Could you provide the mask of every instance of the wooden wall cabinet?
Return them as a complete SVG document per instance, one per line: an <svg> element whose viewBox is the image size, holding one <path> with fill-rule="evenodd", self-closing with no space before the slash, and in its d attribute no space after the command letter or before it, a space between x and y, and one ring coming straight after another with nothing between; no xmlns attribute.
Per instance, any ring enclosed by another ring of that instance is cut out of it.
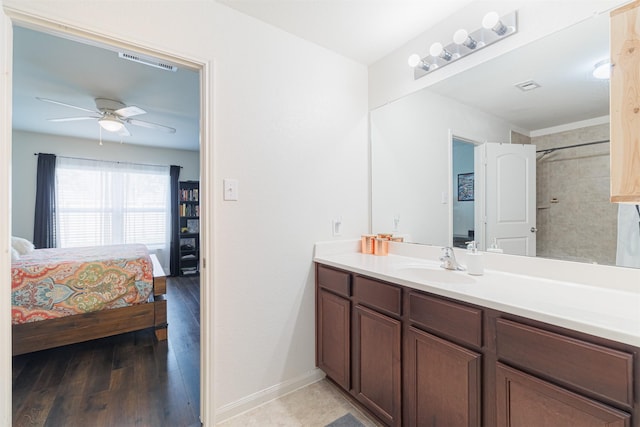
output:
<svg viewBox="0 0 640 427"><path fill-rule="evenodd" d="M636 0L630 4L622 7L611 12L610 39L612 69L610 83L610 126L611 139L610 143L611 163L611 202L640 203L640 1Z"/></svg>
<svg viewBox="0 0 640 427"><path fill-rule="evenodd" d="M615 342L483 307L476 306L322 265L316 263L317 324L317 365L337 384L349 393L380 421L389 426L489 426L510 427L521 426L570 427L595 426L640 427L640 348Z"/></svg>

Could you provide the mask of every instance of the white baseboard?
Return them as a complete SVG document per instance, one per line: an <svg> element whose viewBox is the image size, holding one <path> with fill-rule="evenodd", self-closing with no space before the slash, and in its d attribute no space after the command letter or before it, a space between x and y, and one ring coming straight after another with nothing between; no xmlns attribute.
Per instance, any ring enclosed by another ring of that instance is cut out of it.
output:
<svg viewBox="0 0 640 427"><path fill-rule="evenodd" d="M218 408L215 413L215 418L217 423L224 421L253 409L268 402L323 379L325 376L324 372L317 368L295 378L289 380L272 386L260 391L247 396L241 399Z"/></svg>

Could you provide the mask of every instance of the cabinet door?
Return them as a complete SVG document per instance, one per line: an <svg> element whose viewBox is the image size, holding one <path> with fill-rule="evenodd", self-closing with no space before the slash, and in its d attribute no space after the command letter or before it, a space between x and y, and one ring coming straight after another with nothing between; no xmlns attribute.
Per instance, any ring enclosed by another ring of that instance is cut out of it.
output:
<svg viewBox="0 0 640 427"><path fill-rule="evenodd" d="M388 425L393 426L401 426L401 420L401 322L397 320L364 307L357 305L354 309L355 316L354 325L354 393L356 398Z"/></svg>
<svg viewBox="0 0 640 427"><path fill-rule="evenodd" d="M317 323L317 353L318 367L324 371L329 377L346 390L350 389L350 301L321 289L318 292Z"/></svg>
<svg viewBox="0 0 640 427"><path fill-rule="evenodd" d="M611 12L611 35L610 39L612 67L610 83L610 100L611 106L610 121L611 202L640 202L640 118L640 80L638 70L640 66L640 28L637 23L640 18L640 4L636 1Z"/></svg>
<svg viewBox="0 0 640 427"><path fill-rule="evenodd" d="M496 372L497 416L497 427L536 427L540 426L551 427L622 427L630 425L630 415L590 399L584 397L504 365L498 363Z"/></svg>
<svg viewBox="0 0 640 427"><path fill-rule="evenodd" d="M457 345L412 327L410 327L406 338L405 399L407 420L406 426L479 426L481 422L481 355Z"/></svg>

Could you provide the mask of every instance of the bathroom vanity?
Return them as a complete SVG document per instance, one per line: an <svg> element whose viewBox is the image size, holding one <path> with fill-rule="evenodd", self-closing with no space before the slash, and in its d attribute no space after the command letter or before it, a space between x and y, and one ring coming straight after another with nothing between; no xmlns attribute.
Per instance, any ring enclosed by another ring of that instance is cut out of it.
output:
<svg viewBox="0 0 640 427"><path fill-rule="evenodd" d="M347 251L316 244L316 365L372 414L385 424L391 426L640 426L640 291L637 286L613 285L603 287L512 273L494 268L500 263L518 258L501 255L489 257L485 275L480 277L441 269L437 260L438 248L413 245L390 245L390 256L382 257L358 253L356 243ZM531 263L550 262L550 260L523 260ZM635 271L629 271L630 279L639 278ZM464 265L464 253L458 258Z"/></svg>

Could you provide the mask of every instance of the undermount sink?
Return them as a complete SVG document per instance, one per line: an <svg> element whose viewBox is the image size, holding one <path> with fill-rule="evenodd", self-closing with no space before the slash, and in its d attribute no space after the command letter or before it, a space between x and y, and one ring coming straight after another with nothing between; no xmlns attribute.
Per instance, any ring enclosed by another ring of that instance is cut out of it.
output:
<svg viewBox="0 0 640 427"><path fill-rule="evenodd" d="M413 265L398 266L396 268L398 272L408 279L443 284L471 284L476 283L476 279L461 271L446 270L438 266L426 265Z"/></svg>

